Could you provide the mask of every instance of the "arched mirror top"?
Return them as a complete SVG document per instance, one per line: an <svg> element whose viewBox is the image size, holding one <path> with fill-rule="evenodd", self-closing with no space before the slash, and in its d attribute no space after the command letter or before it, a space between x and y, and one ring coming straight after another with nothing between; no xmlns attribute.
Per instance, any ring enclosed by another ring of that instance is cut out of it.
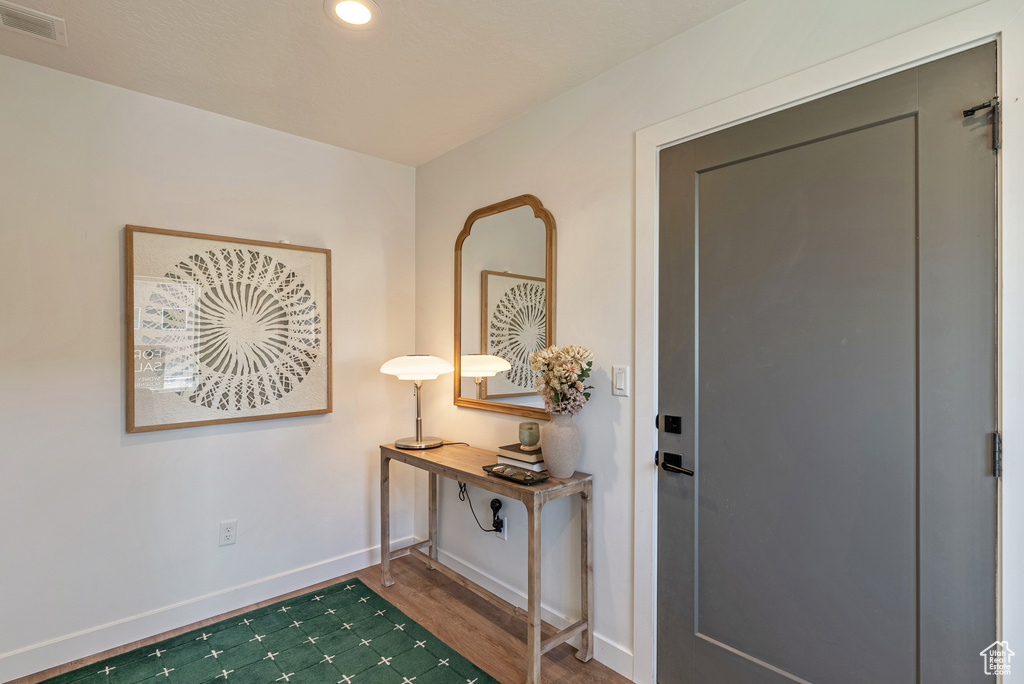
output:
<svg viewBox="0 0 1024 684"><path fill-rule="evenodd" d="M454 396L456 405L544 420L548 418L540 396L533 388L533 373L529 368L528 357L531 352L554 344L555 300L555 220L535 195L522 195L476 210L470 214L455 243L455 351ZM495 356L508 362L509 370L489 371L484 358L477 355ZM470 356L466 364L462 357Z"/></svg>

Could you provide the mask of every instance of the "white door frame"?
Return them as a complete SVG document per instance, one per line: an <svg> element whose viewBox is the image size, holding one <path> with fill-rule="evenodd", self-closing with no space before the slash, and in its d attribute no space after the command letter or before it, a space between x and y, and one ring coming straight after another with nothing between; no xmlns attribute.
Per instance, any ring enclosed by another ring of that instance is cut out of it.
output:
<svg viewBox="0 0 1024 684"><path fill-rule="evenodd" d="M1007 450L999 501L998 635L1019 644L1024 636L1024 587L1009 581L1004 588L1001 575L1024 577L1024 466L1014 465L1016 435L1024 432L1024 368L1024 182L1024 100L1024 51L1024 0L992 0L983 4L808 69L638 131L635 140L635 287L634 356L636 397L634 403L634 509L633 682L655 682L656 667L657 469L652 460L658 443L654 420L657 413L658 211L658 153L660 149L852 87L993 40L999 40L1000 90L1003 107L1003 147L999 163L999 208L1000 307L999 420Z"/></svg>

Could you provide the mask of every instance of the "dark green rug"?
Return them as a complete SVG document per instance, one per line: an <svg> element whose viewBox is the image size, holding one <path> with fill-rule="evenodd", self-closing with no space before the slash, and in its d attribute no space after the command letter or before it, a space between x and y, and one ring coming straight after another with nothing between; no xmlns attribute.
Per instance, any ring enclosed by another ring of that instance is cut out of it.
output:
<svg viewBox="0 0 1024 684"><path fill-rule="evenodd" d="M355 579L262 608L47 680L45 684L131 684L137 682L153 682L259 684L493 684L497 682L360 582Z"/></svg>

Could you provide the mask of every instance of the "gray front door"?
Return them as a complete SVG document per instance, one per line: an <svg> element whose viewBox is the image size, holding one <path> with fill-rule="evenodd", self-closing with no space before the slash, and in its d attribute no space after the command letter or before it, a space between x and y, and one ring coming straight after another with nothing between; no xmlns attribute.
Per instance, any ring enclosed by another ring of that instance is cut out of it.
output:
<svg viewBox="0 0 1024 684"><path fill-rule="evenodd" d="M658 521L658 682L713 684L986 682L980 651L995 641L996 483L992 470L991 441L996 425L996 335L995 162L990 111L965 120L960 112L995 95L995 45L987 45L662 151L660 163L659 428L660 469Z"/></svg>

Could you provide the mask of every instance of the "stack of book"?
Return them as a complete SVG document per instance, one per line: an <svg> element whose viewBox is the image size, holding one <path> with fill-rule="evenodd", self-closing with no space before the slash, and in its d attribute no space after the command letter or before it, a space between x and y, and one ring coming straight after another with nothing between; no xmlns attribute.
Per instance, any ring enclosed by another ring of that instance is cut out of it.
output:
<svg viewBox="0 0 1024 684"><path fill-rule="evenodd" d="M521 444L517 443L498 448L497 463L515 466L536 472L540 472L547 469L546 465L543 459L542 451L539 447L532 451L524 450Z"/></svg>

